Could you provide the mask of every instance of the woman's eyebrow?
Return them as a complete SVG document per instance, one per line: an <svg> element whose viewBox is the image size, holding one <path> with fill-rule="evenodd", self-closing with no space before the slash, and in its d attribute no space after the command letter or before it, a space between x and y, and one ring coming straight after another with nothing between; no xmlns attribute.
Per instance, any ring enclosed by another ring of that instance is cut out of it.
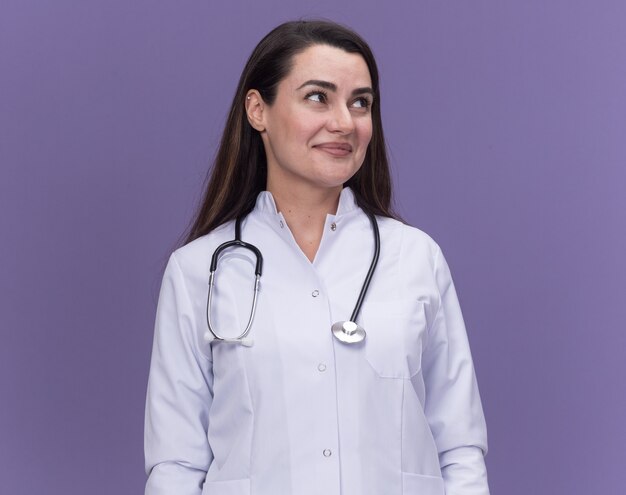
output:
<svg viewBox="0 0 626 495"><path fill-rule="evenodd" d="M369 94L373 96L374 96L374 92L372 88L370 87L364 87L360 88L357 88L352 91L352 96L358 95L361 94Z"/></svg>
<svg viewBox="0 0 626 495"><path fill-rule="evenodd" d="M296 89L299 90L307 86L317 86L335 92L337 91L337 85L331 82L320 80L308 80ZM360 87L362 88L357 88L352 91L352 96L359 94L369 94L373 95L375 93L371 87Z"/></svg>
<svg viewBox="0 0 626 495"><path fill-rule="evenodd" d="M309 80L307 81L297 88L297 90L299 90L306 86L317 86L330 90L334 92L337 90L337 86L333 83L327 81L319 80Z"/></svg>

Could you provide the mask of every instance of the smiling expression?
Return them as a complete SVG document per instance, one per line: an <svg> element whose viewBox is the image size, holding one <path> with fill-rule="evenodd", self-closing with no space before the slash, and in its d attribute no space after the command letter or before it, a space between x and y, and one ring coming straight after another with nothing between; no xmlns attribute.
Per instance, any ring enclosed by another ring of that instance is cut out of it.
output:
<svg viewBox="0 0 626 495"><path fill-rule="evenodd" d="M361 55L326 45L314 45L294 56L291 72L279 83L275 100L271 105L261 104L262 110L251 124L261 132L268 163L268 184L276 180L296 186L302 185L327 188L341 186L357 172L363 163L372 134L371 107L373 103L372 83L366 62Z"/></svg>

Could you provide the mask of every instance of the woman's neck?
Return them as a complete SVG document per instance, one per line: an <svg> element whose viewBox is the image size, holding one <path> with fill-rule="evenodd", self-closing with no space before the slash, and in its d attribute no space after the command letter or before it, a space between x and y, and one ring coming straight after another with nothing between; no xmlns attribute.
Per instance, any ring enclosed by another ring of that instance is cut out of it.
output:
<svg viewBox="0 0 626 495"><path fill-rule="evenodd" d="M342 186L330 188L295 187L283 188L268 183L267 189L273 196L278 211L282 213L299 247L312 263L320 245L327 214L336 214Z"/></svg>

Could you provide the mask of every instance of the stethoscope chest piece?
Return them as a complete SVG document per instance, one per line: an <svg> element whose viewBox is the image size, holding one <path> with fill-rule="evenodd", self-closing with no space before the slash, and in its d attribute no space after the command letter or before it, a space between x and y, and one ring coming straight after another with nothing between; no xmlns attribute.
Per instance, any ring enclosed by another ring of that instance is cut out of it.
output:
<svg viewBox="0 0 626 495"><path fill-rule="evenodd" d="M340 321L333 324L331 328L333 334L340 342L351 344L360 342L364 340L366 336L365 330L354 322L352 321Z"/></svg>

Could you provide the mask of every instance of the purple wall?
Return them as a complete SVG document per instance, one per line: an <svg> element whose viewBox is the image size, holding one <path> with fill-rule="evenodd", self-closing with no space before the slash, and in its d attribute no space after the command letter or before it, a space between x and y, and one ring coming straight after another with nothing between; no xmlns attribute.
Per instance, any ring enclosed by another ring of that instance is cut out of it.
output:
<svg viewBox="0 0 626 495"><path fill-rule="evenodd" d="M135 1L3 1L0 12L0 488L2 494L131 494L143 491L143 410L156 300L164 261L191 216L242 65L257 40L278 22L302 16L321 15L350 24L370 41L382 70L383 112L393 162L399 209L409 221L427 231L441 244L452 267L470 335L490 434L489 473L493 495L621 493L626 459L625 351L626 347L626 214L626 4L621 1L423 1L382 7L380 2L323 0L303 9L286 0L244 3Z"/></svg>

